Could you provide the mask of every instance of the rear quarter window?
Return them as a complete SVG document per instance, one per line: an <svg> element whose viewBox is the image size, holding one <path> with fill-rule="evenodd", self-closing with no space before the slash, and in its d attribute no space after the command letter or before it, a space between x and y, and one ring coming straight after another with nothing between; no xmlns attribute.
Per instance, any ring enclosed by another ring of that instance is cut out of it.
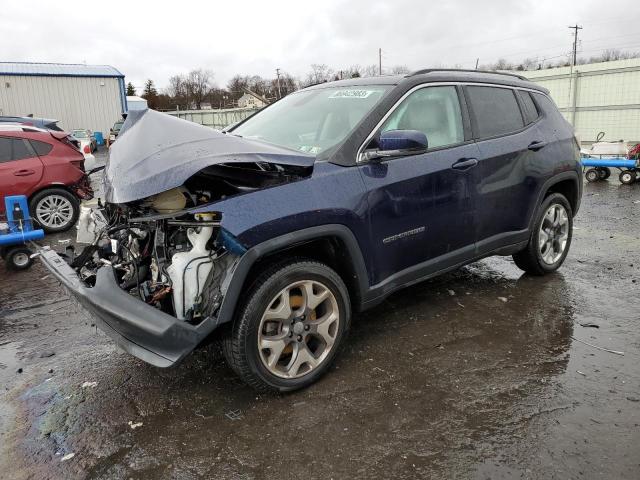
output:
<svg viewBox="0 0 640 480"><path fill-rule="evenodd" d="M545 95L537 93L534 93L534 98L538 106L547 114L551 116L557 115L561 115L557 108L555 104L550 98Z"/></svg>
<svg viewBox="0 0 640 480"><path fill-rule="evenodd" d="M467 88L467 93L474 119L476 134L477 138L485 138L503 135L516 131L524 127L524 121L517 101L513 90L508 88L489 87L479 86L471 86Z"/></svg>
<svg viewBox="0 0 640 480"><path fill-rule="evenodd" d="M526 124L533 123L539 117L539 113L535 104L531 96L530 92L526 91L518 91L521 101L523 108L523 112Z"/></svg>
<svg viewBox="0 0 640 480"><path fill-rule="evenodd" d="M33 148L38 156L44 156L49 154L52 149L52 145L49 144L45 142L34 140L30 140L30 142Z"/></svg>

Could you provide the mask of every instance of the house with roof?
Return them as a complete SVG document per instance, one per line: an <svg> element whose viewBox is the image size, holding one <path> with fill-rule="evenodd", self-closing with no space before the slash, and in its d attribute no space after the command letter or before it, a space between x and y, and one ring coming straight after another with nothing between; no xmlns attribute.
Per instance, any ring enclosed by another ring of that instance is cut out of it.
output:
<svg viewBox="0 0 640 480"><path fill-rule="evenodd" d="M262 108L267 105L268 105L269 101L264 97L248 89L244 89L244 93L238 100L238 108Z"/></svg>
<svg viewBox="0 0 640 480"><path fill-rule="evenodd" d="M58 120L59 127L69 131L75 129L89 129L107 134L114 122L122 119L122 114L128 110L125 89L124 75L114 67L107 65L13 62L0 62L0 116L31 116Z"/></svg>

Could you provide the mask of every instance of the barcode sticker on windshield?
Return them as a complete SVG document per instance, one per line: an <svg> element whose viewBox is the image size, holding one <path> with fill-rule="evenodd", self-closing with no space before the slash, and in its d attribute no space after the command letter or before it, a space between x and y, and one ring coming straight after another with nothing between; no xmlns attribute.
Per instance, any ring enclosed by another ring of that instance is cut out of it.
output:
<svg viewBox="0 0 640 480"><path fill-rule="evenodd" d="M375 91L367 90L355 90L349 89L351 90L339 90L333 93L329 98L366 98L371 95Z"/></svg>

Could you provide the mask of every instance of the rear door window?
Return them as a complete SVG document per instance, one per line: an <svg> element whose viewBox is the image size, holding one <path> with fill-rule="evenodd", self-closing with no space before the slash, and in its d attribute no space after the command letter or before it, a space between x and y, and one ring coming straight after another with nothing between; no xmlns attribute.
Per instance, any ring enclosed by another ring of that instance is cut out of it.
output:
<svg viewBox="0 0 640 480"><path fill-rule="evenodd" d="M32 149L26 142L25 140L18 138L14 138L0 137L0 162L5 162L19 160L29 158L34 156Z"/></svg>
<svg viewBox="0 0 640 480"><path fill-rule="evenodd" d="M10 138L0 137L0 163L7 162L12 160L12 139Z"/></svg>
<svg viewBox="0 0 640 480"><path fill-rule="evenodd" d="M508 134L516 131L524 127L524 121L513 90L509 88L490 87L480 86L468 86L467 93L474 119L475 134L479 138L486 138Z"/></svg>
<svg viewBox="0 0 640 480"><path fill-rule="evenodd" d="M13 145L13 151L12 160L18 160L33 157L34 154L27 141L22 139L16 138L12 139Z"/></svg>

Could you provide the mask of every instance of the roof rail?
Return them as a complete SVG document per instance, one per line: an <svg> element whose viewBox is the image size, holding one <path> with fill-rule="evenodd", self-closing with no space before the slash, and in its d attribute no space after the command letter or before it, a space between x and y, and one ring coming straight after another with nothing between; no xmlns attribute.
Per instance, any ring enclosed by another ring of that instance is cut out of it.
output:
<svg viewBox="0 0 640 480"><path fill-rule="evenodd" d="M406 76L410 77L416 75L425 74L433 72L454 72L477 73L481 73L501 75L515 77L521 80L530 80L523 76L513 73L494 71L479 70L467 69L458 69L436 68L429 69L423 69L411 72Z"/></svg>

